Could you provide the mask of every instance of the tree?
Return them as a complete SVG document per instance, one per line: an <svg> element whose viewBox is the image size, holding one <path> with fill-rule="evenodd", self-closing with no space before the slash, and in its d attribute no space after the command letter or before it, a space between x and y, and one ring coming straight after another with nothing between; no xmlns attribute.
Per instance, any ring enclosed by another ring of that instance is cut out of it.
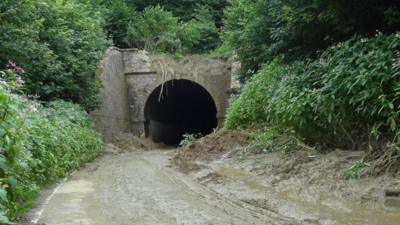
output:
<svg viewBox="0 0 400 225"><path fill-rule="evenodd" d="M115 46L123 48L133 47L137 47L136 44L132 43L132 40L127 40L127 36L128 32L134 32L132 26L136 26L139 20L139 13L135 9L128 6L126 4L123 0L116 0L110 4L106 4L107 8L105 15L106 21L105 30L109 38L112 39Z"/></svg>
<svg viewBox="0 0 400 225"><path fill-rule="evenodd" d="M107 44L105 37L102 30L103 21L97 10L88 2L84 2L60 0L56 1L44 0L39 1L29 0L17 1L5 0L0 3L0 19L2 23L0 27L0 70L8 60L14 60L26 70L24 77L28 94L38 95L41 100L47 101L60 98L78 103L89 110L95 107L98 102L99 80L95 73L96 67L100 57Z"/></svg>
<svg viewBox="0 0 400 225"><path fill-rule="evenodd" d="M150 6L155 6L160 5L166 10L172 12L174 16L178 17L183 21L188 21L194 18L196 14L196 12L199 8L206 7L209 11L210 15L213 19L218 27L222 27L223 10L227 4L227 0L176 0L172 1L164 0L126 0L126 3L132 7L136 8L137 10L142 11L146 8Z"/></svg>
<svg viewBox="0 0 400 225"><path fill-rule="evenodd" d="M348 39L354 35L370 36L375 34L377 30L384 33L392 33L400 27L398 16L400 11L400 2L387 0L370 0L362 1L352 0L348 1L340 0L273 0L269 1L257 0L230 0L225 12L225 29L224 38L225 44L235 50L243 64L241 78L246 79L257 71L264 64L269 62L279 55L288 63L299 59L314 58L324 49L331 45Z"/></svg>

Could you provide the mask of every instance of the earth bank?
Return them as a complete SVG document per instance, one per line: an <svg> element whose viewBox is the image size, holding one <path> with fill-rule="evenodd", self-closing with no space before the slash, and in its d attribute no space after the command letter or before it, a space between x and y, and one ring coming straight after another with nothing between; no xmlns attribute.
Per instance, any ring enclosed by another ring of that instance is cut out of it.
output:
<svg viewBox="0 0 400 225"><path fill-rule="evenodd" d="M173 164L181 171L191 176L205 186L225 196L235 198L258 207L263 208L302 222L313 222L317 224L377 224L384 225L397 224L400 219L399 201L400 177L387 175L376 177L363 177L359 179L348 179L345 175L353 165L361 161L365 153L361 151L353 151L335 150L325 155L311 149L295 151L289 155L282 152L264 152L250 148L251 141L244 132L222 130L195 141L180 149L173 160Z"/></svg>

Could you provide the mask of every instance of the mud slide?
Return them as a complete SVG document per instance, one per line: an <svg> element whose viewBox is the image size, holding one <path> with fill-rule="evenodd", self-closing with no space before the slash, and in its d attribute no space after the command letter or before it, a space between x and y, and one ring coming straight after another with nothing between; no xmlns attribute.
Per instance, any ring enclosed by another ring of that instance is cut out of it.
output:
<svg viewBox="0 0 400 225"><path fill-rule="evenodd" d="M400 175L384 175L377 177L364 176L359 179L348 179L346 175L351 167L361 160L365 152L357 151L335 150L325 154L320 153L312 149L295 150L290 154L279 151L268 151L264 147L250 144L245 132L221 130L191 143L180 149L172 160L172 164L182 172L192 177L209 189L223 196L242 201L252 205L294 220L302 224L337 225L400 225Z"/></svg>
<svg viewBox="0 0 400 225"><path fill-rule="evenodd" d="M274 224L280 225L287 224L300 224L268 210L256 207L241 201L228 198L211 191L191 178L169 167L169 159L176 153L172 151L141 151L133 153L108 154L76 173L65 183L49 191L49 195L43 197L44 201L37 209L30 213L29 220L38 224L55 225L149 225L173 225L177 224L192 225L221 225Z"/></svg>

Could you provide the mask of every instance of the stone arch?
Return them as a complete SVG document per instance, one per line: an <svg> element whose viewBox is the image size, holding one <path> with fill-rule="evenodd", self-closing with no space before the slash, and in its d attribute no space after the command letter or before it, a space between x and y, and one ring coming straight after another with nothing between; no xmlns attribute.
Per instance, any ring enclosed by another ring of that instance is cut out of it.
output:
<svg viewBox="0 0 400 225"><path fill-rule="evenodd" d="M206 90L213 100L216 107L217 113L218 127L222 126L228 103L231 80L231 63L222 59L199 56L189 56L182 60L177 61L165 56L155 56L149 57L147 52L135 49L126 49L110 48L107 52L99 68L104 86L101 91L103 99L102 103L99 109L91 113L95 121L97 130L101 132L106 142L114 142L120 133L131 133L138 136L143 136L145 132L145 125L146 121L144 111L147 100L157 87L170 80L189 80L199 85Z"/></svg>
<svg viewBox="0 0 400 225"><path fill-rule="evenodd" d="M167 144L178 144L185 133L198 134L206 135L210 133L218 126L217 107L214 99L211 93L202 85L192 80L186 79L171 79L159 85L148 94L143 110L144 126L146 136L150 136L155 142L163 142Z"/></svg>

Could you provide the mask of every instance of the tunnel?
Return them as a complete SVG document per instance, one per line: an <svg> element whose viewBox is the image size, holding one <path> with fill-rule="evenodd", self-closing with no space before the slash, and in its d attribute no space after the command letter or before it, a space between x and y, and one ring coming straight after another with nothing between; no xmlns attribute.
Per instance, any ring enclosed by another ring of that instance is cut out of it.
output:
<svg viewBox="0 0 400 225"><path fill-rule="evenodd" d="M166 82L159 86L151 93L146 102L144 113L145 119L145 132L146 136L151 138L155 142L164 143L170 145L178 145L182 139L184 134L198 134L205 135L211 133L218 124L216 116L217 112L216 105L212 97L207 90L200 85L192 81L183 80L171 80Z"/></svg>

